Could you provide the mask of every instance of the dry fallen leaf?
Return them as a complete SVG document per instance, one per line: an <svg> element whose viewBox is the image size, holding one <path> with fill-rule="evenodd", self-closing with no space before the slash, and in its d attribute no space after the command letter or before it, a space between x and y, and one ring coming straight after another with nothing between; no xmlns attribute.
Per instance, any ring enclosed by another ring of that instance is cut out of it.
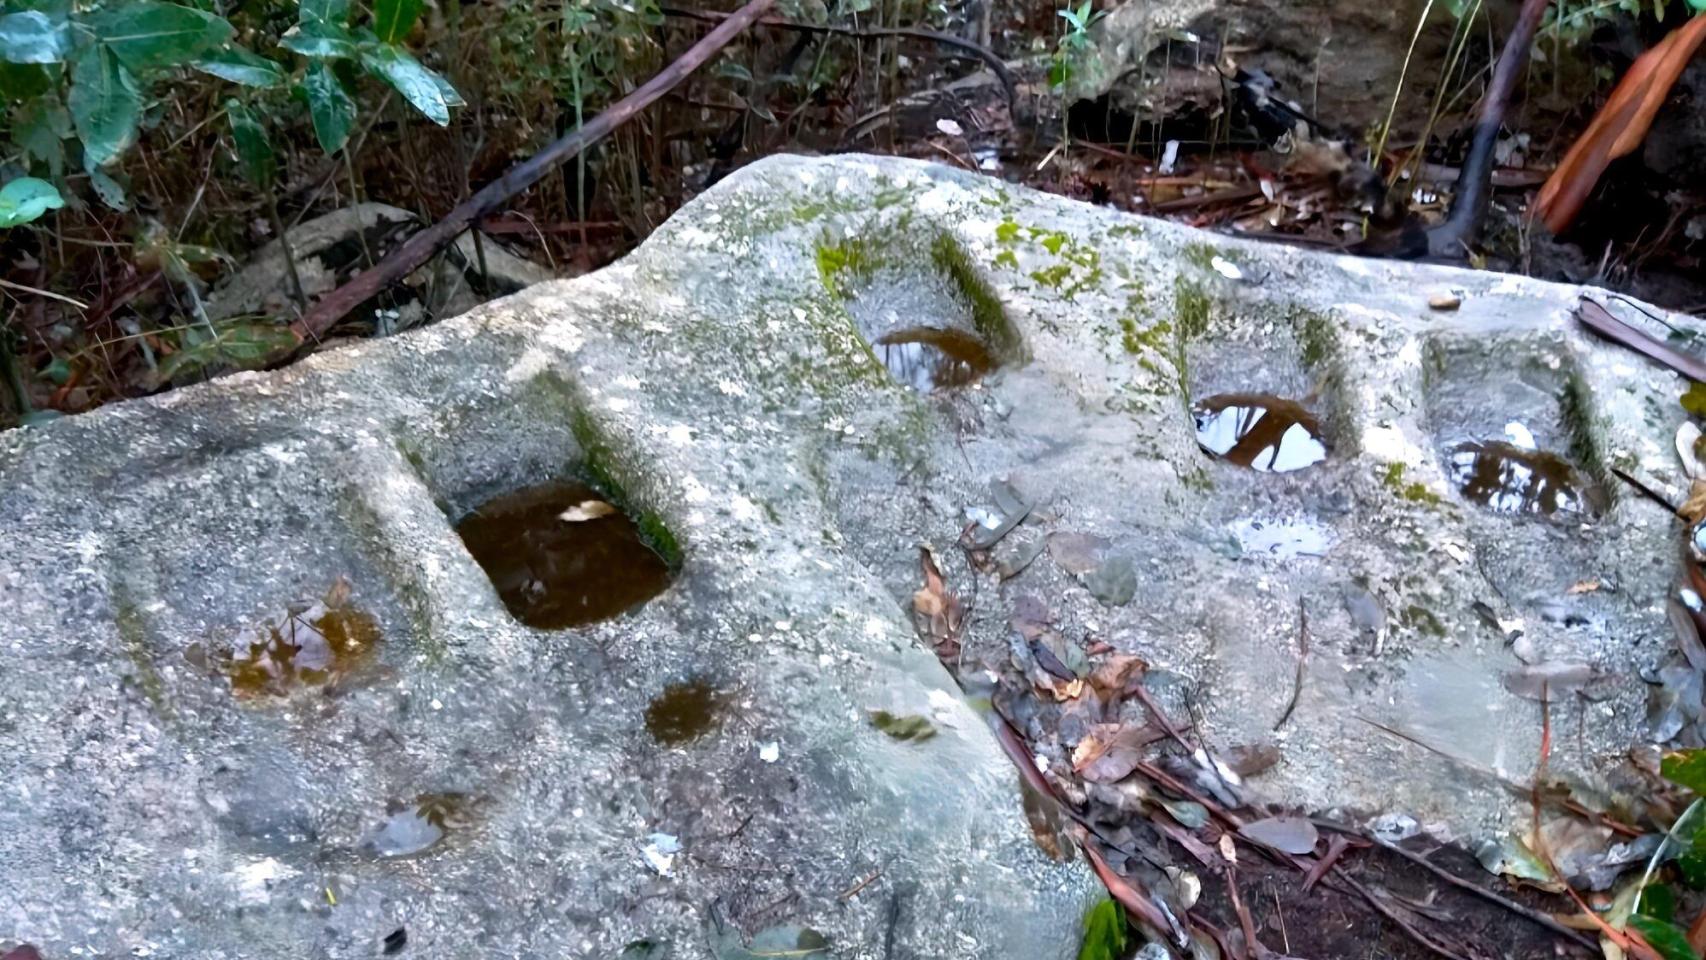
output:
<svg viewBox="0 0 1706 960"><path fill-rule="evenodd" d="M1231 834L1223 833L1218 842L1219 851L1228 863L1235 865L1238 861L1235 842Z"/></svg>
<svg viewBox="0 0 1706 960"><path fill-rule="evenodd" d="M1130 775L1143 758L1144 748L1166 736L1164 731L1150 725L1098 724L1077 744L1072 757L1073 769L1086 780L1095 783L1110 783L1119 781Z"/></svg>
<svg viewBox="0 0 1706 960"><path fill-rule="evenodd" d="M1267 818L1239 826L1239 832L1247 838L1293 855L1306 855L1312 853L1319 839L1318 829L1307 818L1279 816Z"/></svg>
<svg viewBox="0 0 1706 960"><path fill-rule="evenodd" d="M566 522L584 522L611 515L616 512L616 508L608 502L597 500L586 500L570 508L559 515L559 519Z"/></svg>
<svg viewBox="0 0 1706 960"><path fill-rule="evenodd" d="M1143 659L1129 654L1115 653L1095 666L1087 678L1092 689L1109 706L1116 704L1123 696L1129 684L1135 678L1141 677L1147 665Z"/></svg>
<svg viewBox="0 0 1706 960"><path fill-rule="evenodd" d="M959 636L963 627L964 611L958 597L947 590L945 581L930 551L926 548L920 550L921 569L924 577L924 586L913 595L914 610L923 620L920 629L927 633L932 646L939 657L953 657L959 653Z"/></svg>
<svg viewBox="0 0 1706 960"><path fill-rule="evenodd" d="M1578 595L1593 592L1599 590L1602 586L1602 582L1597 579L1584 579L1574 584L1566 590L1567 595Z"/></svg>

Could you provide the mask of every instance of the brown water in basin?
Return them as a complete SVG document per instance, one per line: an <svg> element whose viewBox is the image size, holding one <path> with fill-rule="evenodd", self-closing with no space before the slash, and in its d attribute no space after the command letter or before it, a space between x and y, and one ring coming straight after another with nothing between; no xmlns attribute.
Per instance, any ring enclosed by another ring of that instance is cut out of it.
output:
<svg viewBox="0 0 1706 960"><path fill-rule="evenodd" d="M1555 454L1523 447L1503 441L1475 441L1459 444L1448 451L1447 466L1451 479L1466 499L1499 513L1548 516L1571 513L1594 513L1600 508L1597 491L1584 481L1570 463Z"/></svg>
<svg viewBox="0 0 1706 960"><path fill-rule="evenodd" d="M350 605L350 584L341 578L320 601L295 605L279 619L265 624L250 642L235 644L224 667L234 691L243 696L285 695L302 686L323 685L347 674L373 654L382 638L376 618Z"/></svg>
<svg viewBox="0 0 1706 960"><path fill-rule="evenodd" d="M1267 394L1239 393L1214 395L1197 403L1192 410L1198 442L1205 451L1223 460L1262 472L1288 472L1308 467L1324 459L1327 451L1318 419L1298 402Z"/></svg>
<svg viewBox="0 0 1706 960"><path fill-rule="evenodd" d="M985 344L974 335L957 330L931 327L914 327L895 331L878 338L873 349L895 379L922 392L965 386L979 379L998 365Z"/></svg>
<svg viewBox="0 0 1706 960"><path fill-rule="evenodd" d="M645 723L647 730L656 741L665 745L677 745L694 740L714 730L719 723L725 706L725 698L721 693L703 679L669 685L647 705Z"/></svg>
<svg viewBox="0 0 1706 960"><path fill-rule="evenodd" d="M487 501L463 519L456 528L470 554L485 571L510 612L523 623L542 629L559 629L611 618L631 610L665 590L672 576L667 563L647 543L635 523L590 486L573 482L554 482L528 488Z"/></svg>

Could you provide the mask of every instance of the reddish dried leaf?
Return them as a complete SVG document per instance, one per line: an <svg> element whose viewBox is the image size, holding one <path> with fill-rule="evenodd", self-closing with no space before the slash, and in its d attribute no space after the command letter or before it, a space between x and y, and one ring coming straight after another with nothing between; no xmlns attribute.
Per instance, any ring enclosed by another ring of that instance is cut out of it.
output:
<svg viewBox="0 0 1706 960"><path fill-rule="evenodd" d="M1142 675L1147 666L1143 659L1129 654L1116 653L1100 663L1093 669L1088 678L1091 688L1109 705L1116 703L1122 698L1129 683Z"/></svg>
<svg viewBox="0 0 1706 960"><path fill-rule="evenodd" d="M1667 35L1660 43L1637 58L1584 133L1578 138L1541 190L1533 206L1532 215L1541 218L1553 233L1560 233L1572 222L1611 160L1631 152L1644 138L1655 114L1696 49L1706 40L1706 15L1702 13Z"/></svg>
<svg viewBox="0 0 1706 960"><path fill-rule="evenodd" d="M1123 779L1131 774L1142 760L1145 747L1165 737L1165 732L1147 725L1098 724L1077 745L1072 758L1074 770L1086 780L1099 783L1112 783Z"/></svg>

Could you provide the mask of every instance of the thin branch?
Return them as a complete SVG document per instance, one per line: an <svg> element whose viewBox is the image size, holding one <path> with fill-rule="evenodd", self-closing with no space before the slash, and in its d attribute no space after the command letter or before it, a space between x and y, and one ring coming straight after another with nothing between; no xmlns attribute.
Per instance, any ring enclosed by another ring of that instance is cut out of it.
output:
<svg viewBox="0 0 1706 960"><path fill-rule="evenodd" d="M0 287L61 301L78 309L86 311L89 305L75 299L51 291L0 279Z"/></svg>
<svg viewBox="0 0 1706 960"><path fill-rule="evenodd" d="M1309 652L1309 632L1306 608L1301 597L1299 601L1298 657L1295 674L1293 691L1285 709L1272 729L1277 732L1289 720L1298 705L1304 681L1306 659Z"/></svg>
<svg viewBox="0 0 1706 960"><path fill-rule="evenodd" d="M592 119L482 188L437 223L413 236L377 264L330 293L290 328L301 341L318 339L349 312L423 264L480 219L493 212L562 163L603 138L671 90L767 13L775 0L751 0L654 77Z"/></svg>

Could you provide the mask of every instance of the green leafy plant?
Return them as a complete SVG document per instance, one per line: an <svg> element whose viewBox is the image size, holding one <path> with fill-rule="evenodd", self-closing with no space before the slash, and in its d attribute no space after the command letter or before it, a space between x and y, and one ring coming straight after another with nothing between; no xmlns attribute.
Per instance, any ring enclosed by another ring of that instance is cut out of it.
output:
<svg viewBox="0 0 1706 960"><path fill-rule="evenodd" d="M1077 7L1068 6L1056 14L1067 22L1067 30L1058 38L1050 64L1048 75L1050 85L1057 89L1063 87L1071 79L1073 60L1091 45L1089 29L1106 15L1106 11L1092 11L1093 0L1086 0Z"/></svg>
<svg viewBox="0 0 1706 960"><path fill-rule="evenodd" d="M1676 921L1676 894L1669 885L1655 880L1661 864L1674 860L1680 880L1694 890L1706 889L1706 799L1706 750L1686 750L1668 754L1660 764L1664 778L1695 793L1695 799L1676 819L1651 858L1643 875L1617 898L1608 917L1615 927L1619 923L1639 934L1664 960L1700 960L1688 941L1686 930Z"/></svg>
<svg viewBox="0 0 1706 960"><path fill-rule="evenodd" d="M0 189L0 229L12 227L30 222L42 216L46 211L63 207L64 202L58 191L52 184L40 179L31 177L21 177L12 180Z"/></svg>
<svg viewBox="0 0 1706 960"><path fill-rule="evenodd" d="M257 91L287 86L307 106L318 141L330 153L344 146L358 109L349 88L362 70L390 85L425 116L442 126L462 99L447 81L420 63L401 44L421 13L422 0L375 0L371 26L351 27L349 0L301 0L297 24L284 33L278 44L305 59L296 70L235 44L233 24L213 12L159 0L115 0L77 7L64 0L0 0L0 89L13 105L10 144L29 166L57 181L65 169L65 141L74 140L103 200L121 207L122 187L101 169L115 163L136 140L147 119L156 85L191 69Z"/></svg>

